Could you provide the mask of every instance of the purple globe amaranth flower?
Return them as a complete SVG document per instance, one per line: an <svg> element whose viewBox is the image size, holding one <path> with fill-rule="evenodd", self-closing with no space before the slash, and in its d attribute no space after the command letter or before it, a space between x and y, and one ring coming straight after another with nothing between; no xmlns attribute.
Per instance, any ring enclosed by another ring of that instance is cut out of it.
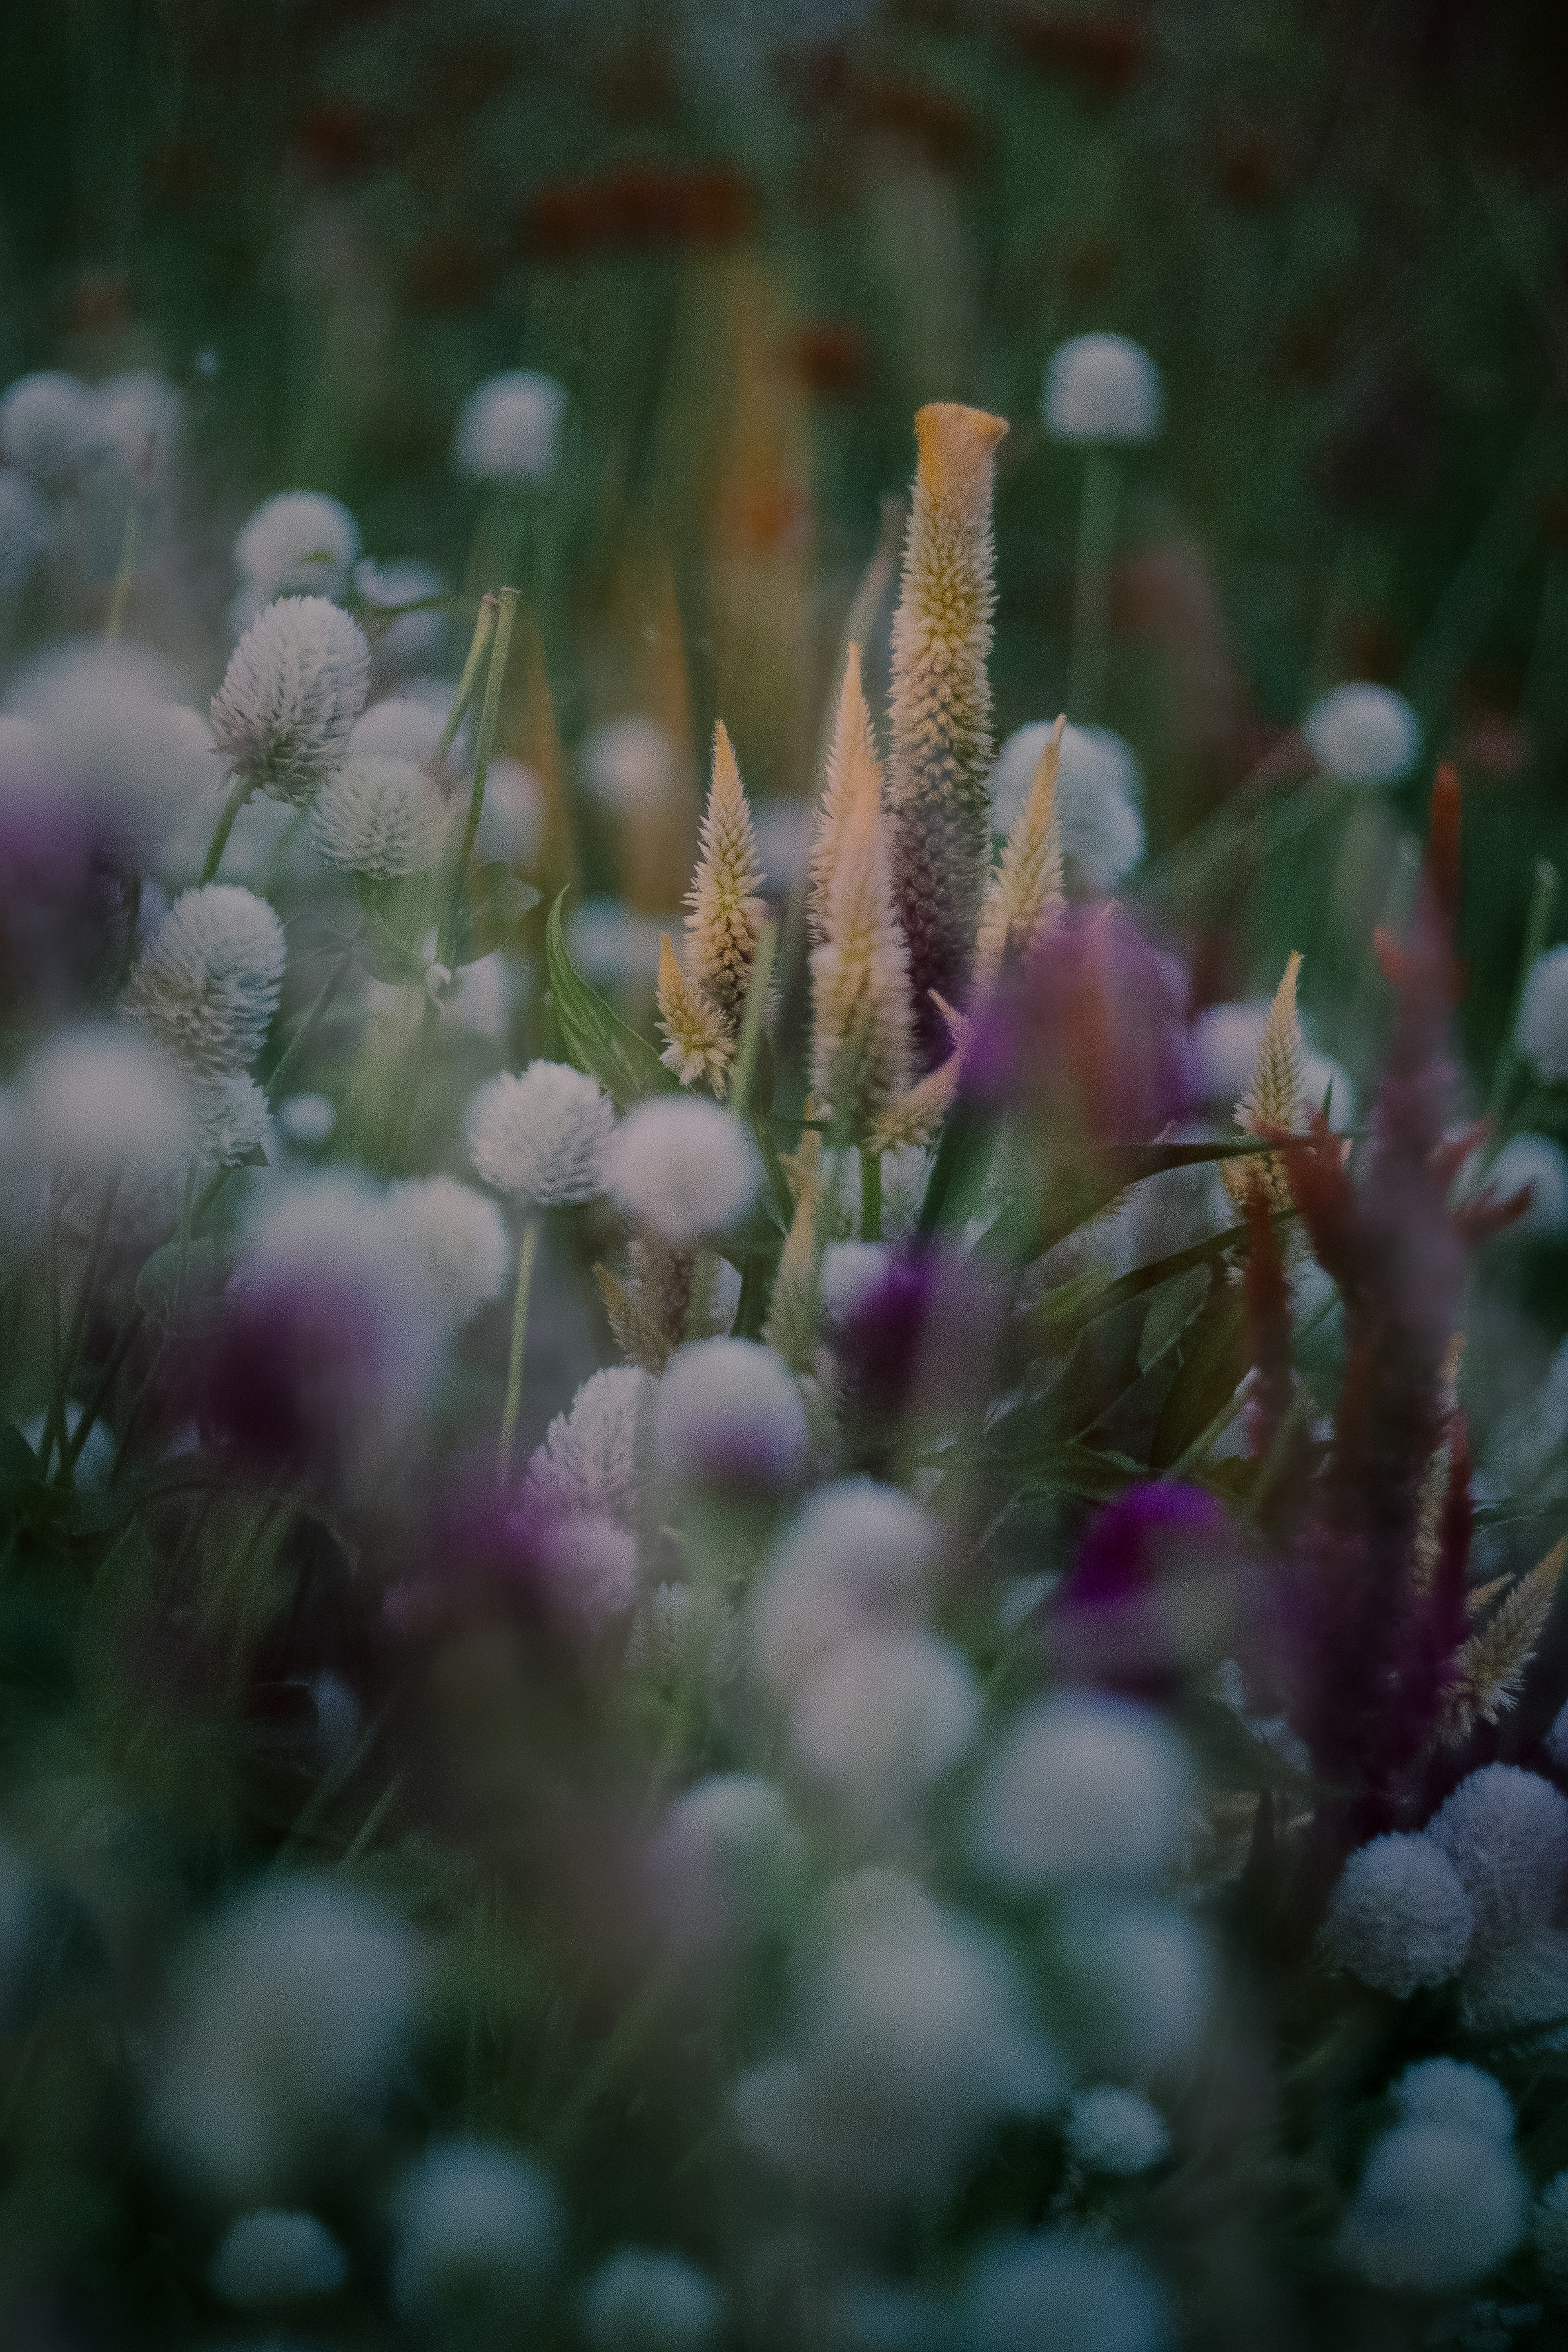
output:
<svg viewBox="0 0 1568 2352"><path fill-rule="evenodd" d="M1224 1505L1205 1491L1180 1481L1137 1481L1094 1516L1080 1540L1075 1562L1061 1591L1058 1606L1065 1611L1097 1611L1117 1606L1149 1589L1176 1557L1211 1556L1235 1550L1236 1530Z"/></svg>
<svg viewBox="0 0 1568 2352"><path fill-rule="evenodd" d="M384 1402L384 1334L373 1300L358 1285L329 1279L279 1276L230 1284L207 1328L193 1335L180 1401L193 1413L205 1437L262 1469L292 1468L303 1475L321 1474L341 1464L381 1421Z"/></svg>
<svg viewBox="0 0 1568 2352"><path fill-rule="evenodd" d="M929 1412L950 1415L982 1409L1000 1320L999 1296L980 1265L931 1240L893 1251L879 1274L860 1291L837 1328L835 1349L841 1405L841 1425L859 1468L886 1467L900 1423Z"/></svg>
<svg viewBox="0 0 1568 2352"><path fill-rule="evenodd" d="M493 1458L487 1454L460 1465L442 1480L421 1528L412 1567L388 1594L386 1614L395 1629L414 1637L478 1613L520 1613L538 1628L553 1630L574 1643L596 1636L628 1615L636 1596L637 1549L634 1535L605 1512L574 1508L543 1496L523 1472L498 1481Z"/></svg>
<svg viewBox="0 0 1568 2352"><path fill-rule="evenodd" d="M1050 1641L1060 1668L1078 1678L1155 1696L1167 1692L1193 1667L1215 1664L1233 1633L1243 1556L1239 1532L1222 1503L1204 1490L1174 1481L1139 1481L1095 1514L1080 1540L1076 1559L1050 1608Z"/></svg>
<svg viewBox="0 0 1568 2352"><path fill-rule="evenodd" d="M6 760L0 743L0 1003L5 1006L7 1023L57 1016L84 991L100 959L111 942L118 893L98 861L96 830L81 800L30 763L17 766Z"/></svg>
<svg viewBox="0 0 1568 2352"><path fill-rule="evenodd" d="M1178 961L1149 943L1124 908L1112 902L1099 908L1066 908L1021 963L1002 976L975 1020L963 1053L960 1091L971 1104L998 1111L1019 1107L1091 1146L1146 1140L1194 1107L1201 1090L1185 1021L1186 978Z"/></svg>

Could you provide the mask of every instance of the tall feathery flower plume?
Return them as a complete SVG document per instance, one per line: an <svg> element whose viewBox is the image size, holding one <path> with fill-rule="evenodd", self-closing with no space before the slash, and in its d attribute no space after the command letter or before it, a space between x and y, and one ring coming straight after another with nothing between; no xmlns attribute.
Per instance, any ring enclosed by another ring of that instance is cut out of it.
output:
<svg viewBox="0 0 1568 2352"><path fill-rule="evenodd" d="M720 1091L735 1049L765 906L759 894L763 876L754 828L729 735L721 721L716 726L711 782L700 835L700 854L689 893L684 971L666 939L661 954L658 996L660 1022L668 1041L662 1057L687 1086L705 1077Z"/></svg>
<svg viewBox="0 0 1568 2352"><path fill-rule="evenodd" d="M1007 957L1022 955L1065 902L1062 849L1055 803L1065 716L1058 719L1038 760L1027 798L1007 837L1000 866L988 883L981 916L973 973L973 988L976 995L991 985Z"/></svg>
<svg viewBox="0 0 1568 2352"><path fill-rule="evenodd" d="M849 646L833 732L826 757L825 787L817 809L809 856L808 929L813 944L818 944L827 934L829 904L845 813L851 793L850 779L867 764L879 765L874 734L863 688L859 646Z"/></svg>
<svg viewBox="0 0 1568 2352"><path fill-rule="evenodd" d="M847 678L835 748L838 757L838 796L832 871L826 886L823 936L811 956L814 1004L813 1088L842 1140L864 1140L887 1108L908 1087L911 1043L908 949L894 909L892 881L881 799L882 781L861 698Z"/></svg>
<svg viewBox="0 0 1568 2352"><path fill-rule="evenodd" d="M960 1004L967 990L989 865L988 779L994 754L987 664L994 604L991 510L995 447L1008 428L1003 420L961 404L945 403L924 405L915 416L919 461L892 640L891 749L889 797L893 834L892 868L896 908L908 942L918 1040L927 1066L942 1057L943 1020L931 992Z"/></svg>
<svg viewBox="0 0 1568 2352"><path fill-rule="evenodd" d="M1297 984L1302 956L1292 950L1259 1039L1250 1085L1236 1106L1236 1122L1246 1133L1261 1136L1273 1129L1304 1130L1310 1116L1304 1087L1305 1045L1297 1012ZM1292 1197L1283 1164L1273 1155L1251 1154L1222 1164L1222 1178L1232 1202L1245 1213L1253 1196L1264 1197L1271 1210L1289 1210Z"/></svg>

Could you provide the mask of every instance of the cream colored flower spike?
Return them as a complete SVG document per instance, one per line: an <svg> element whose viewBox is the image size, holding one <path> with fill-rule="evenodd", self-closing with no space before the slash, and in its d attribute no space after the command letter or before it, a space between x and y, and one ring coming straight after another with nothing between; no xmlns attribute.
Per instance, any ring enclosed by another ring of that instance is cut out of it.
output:
<svg viewBox="0 0 1568 2352"><path fill-rule="evenodd" d="M657 995L659 1022L668 1041L660 1057L686 1087L693 1086L706 1079L719 1095L734 1052L735 1037L710 1000L685 976L674 953L668 933L662 934Z"/></svg>
<svg viewBox="0 0 1568 2352"><path fill-rule="evenodd" d="M887 836L881 806L879 770L867 747L855 757L845 776L845 795L826 913L826 933L811 957L814 1000L813 1091L832 1117L836 1132L851 1140L863 1137L885 1108L910 1083L910 1004L907 949L894 909Z"/></svg>
<svg viewBox="0 0 1568 2352"><path fill-rule="evenodd" d="M1297 981L1302 957L1292 950L1258 1044L1250 1087L1236 1105L1236 1121L1247 1133L1258 1134L1270 1127L1305 1131L1312 1108L1306 1099L1304 1082L1305 1045L1297 1013ZM1292 1200L1283 1165L1274 1154L1225 1161L1221 1173L1231 1201L1242 1208L1254 1187L1266 1189L1275 1209L1288 1209Z"/></svg>
<svg viewBox="0 0 1568 2352"><path fill-rule="evenodd" d="M810 887L807 914L812 941L817 943L826 935L830 893L839 836L853 775L868 763L880 772L871 721L863 689L859 646L849 646L833 733L826 759L825 789L818 807L810 854Z"/></svg>
<svg viewBox="0 0 1568 2352"><path fill-rule="evenodd" d="M730 739L721 721L716 725L711 784L701 830L700 856L688 899L687 976L710 1000L731 1034L738 1032L764 907L759 895L763 873L753 825Z"/></svg>
<svg viewBox="0 0 1568 2352"><path fill-rule="evenodd" d="M1059 716L1037 763L1028 797L1008 837L999 869L990 879L981 917L973 978L976 994L991 985L1008 953L1023 954L1064 904L1063 865L1058 827L1055 816L1055 797L1065 719Z"/></svg>

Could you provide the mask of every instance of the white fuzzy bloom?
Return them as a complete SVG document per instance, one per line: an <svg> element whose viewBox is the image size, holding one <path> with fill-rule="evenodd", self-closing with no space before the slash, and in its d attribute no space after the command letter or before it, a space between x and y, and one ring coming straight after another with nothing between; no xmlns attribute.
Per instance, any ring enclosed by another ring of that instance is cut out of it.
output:
<svg viewBox="0 0 1568 2352"><path fill-rule="evenodd" d="M99 388L96 397L95 434L100 447L107 451L125 476L142 488L153 485L167 477L183 426L183 403L178 389L153 370L132 370L115 375Z"/></svg>
<svg viewBox="0 0 1568 2352"><path fill-rule="evenodd" d="M385 756L432 768L457 689L456 681L410 679L405 682L398 691L369 705L354 724L348 749L350 757Z"/></svg>
<svg viewBox="0 0 1568 2352"><path fill-rule="evenodd" d="M1201 1928L1186 1913L1169 1902L1077 1893L1059 1904L1055 1916L1055 1956L1076 1990L1075 2032L1083 2063L1093 2071L1140 2079L1183 2078L1194 2064L1215 2007L1215 1990L1214 1957Z"/></svg>
<svg viewBox="0 0 1568 2352"><path fill-rule="evenodd" d="M313 2213L264 2209L246 2213L232 2223L219 2245L207 2273L207 2284L218 2299L235 2307L254 2307L335 2293L346 2282L347 2260L333 2233Z"/></svg>
<svg viewBox="0 0 1568 2352"><path fill-rule="evenodd" d="M62 373L40 372L16 379L0 398L0 457L50 488L62 487L95 452L98 446L98 413L93 394L78 378Z"/></svg>
<svg viewBox="0 0 1568 2352"><path fill-rule="evenodd" d="M1019 1715L986 1774L974 1808L973 1830L976 1853L997 1877L1026 1886L1073 1880L1131 1885L1159 1876L1176 1860L1193 1781L1181 1743L1158 1716L1127 1702L1100 1695L1064 1692L1035 1702Z"/></svg>
<svg viewBox="0 0 1568 2352"><path fill-rule="evenodd" d="M678 1245L693 1243L731 1227L752 1203L761 1181L761 1160L752 1138L740 1121L715 1104L690 1097L658 1096L638 1104L624 1119L604 1155L606 1187L621 1214Z"/></svg>
<svg viewBox="0 0 1568 2352"><path fill-rule="evenodd" d="M412 1265L426 1284L439 1314L454 1328L465 1324L502 1291L510 1244L503 1219L490 1200L448 1176L439 1175L394 1184L388 1193L388 1206Z"/></svg>
<svg viewBox="0 0 1568 2352"><path fill-rule="evenodd" d="M1568 1934L1552 1926L1537 1926L1492 1950L1481 1948L1461 1984L1460 2016L1465 2031L1488 2039L1552 2029L1543 2038L1543 2046L1557 2050L1568 2045Z"/></svg>
<svg viewBox="0 0 1568 2352"><path fill-rule="evenodd" d="M1068 2107L1065 2136L1068 2157L1087 2171L1119 2177L1131 2177L1146 2172L1165 2160L1171 2141L1166 2123L1157 2108L1139 2094L1111 2084L1098 2084L1077 2094Z"/></svg>
<svg viewBox="0 0 1568 2352"><path fill-rule="evenodd" d="M675 747L666 729L650 718L634 715L604 723L590 733L582 745L581 762L584 780L593 800L609 814L623 814L665 803L674 792L679 773Z"/></svg>
<svg viewBox="0 0 1568 2352"><path fill-rule="evenodd" d="M1324 1956L1364 1982L1405 1998L1420 1987L1436 1986L1455 1977L1466 1962L1475 1927L1475 1911L1463 1880L1444 1847L1428 1835L1394 1832L1375 1838L1350 1854L1330 1903L1323 1932Z"/></svg>
<svg viewBox="0 0 1568 2352"><path fill-rule="evenodd" d="M23 586L47 555L53 536L54 525L48 504L28 478L16 470L0 470L0 593L13 593Z"/></svg>
<svg viewBox="0 0 1568 2352"><path fill-rule="evenodd" d="M834 1484L811 1497L773 1552L752 1607L752 1636L755 1665L763 1681L781 1697L795 1696L816 1669L860 1633L918 1623L930 1598L942 1543L941 1528L921 1506L899 1491L860 1478Z"/></svg>
<svg viewBox="0 0 1568 2352"><path fill-rule="evenodd" d="M427 1268L417 1264L408 1245L405 1218L389 1194L356 1174L336 1169L274 1175L258 1187L242 1235L233 1281L262 1293L276 1287L346 1287L371 1320L376 1365L387 1408L411 1405L421 1396L447 1328L432 1299Z"/></svg>
<svg viewBox="0 0 1568 2352"><path fill-rule="evenodd" d="M706 2273L679 2255L628 2245L613 2253L597 2270L583 2294L582 2330L593 2352L711 2352L721 2337L724 2317L723 2296Z"/></svg>
<svg viewBox="0 0 1568 2352"><path fill-rule="evenodd" d="M902 1874L876 1868L838 1883L828 1898L828 1948L804 1993L797 2034L783 2054L751 2069L736 2085L735 2106L742 2136L771 2160L826 2191L861 2200L928 2193L943 2187L991 2123L1004 2115L1044 2115L1058 2105L1064 2086L1059 2063L1031 2024L1023 1990L1005 1951L976 1925L942 1910L923 1889Z"/></svg>
<svg viewBox="0 0 1568 2352"><path fill-rule="evenodd" d="M1556 1906L1568 1869L1568 1801L1548 1781L1520 1768L1495 1762L1470 1775L1447 1799L1425 1832L1445 1852L1465 1886L1475 1913L1477 1947L1494 1949L1531 1929L1546 1925Z"/></svg>
<svg viewBox="0 0 1568 2352"><path fill-rule="evenodd" d="M358 623L321 596L287 596L267 605L237 646L212 706L213 734L236 772L272 798L307 803L342 757L368 692L369 650Z"/></svg>
<svg viewBox="0 0 1568 2352"><path fill-rule="evenodd" d="M1139 763L1130 745L1109 729L1068 724L1063 734L1053 812L1070 882L1095 896L1109 893L1132 869L1143 853L1144 829L1139 808L1142 782ZM1054 731L1054 723L1037 722L1017 730L1003 743L990 782L993 824L1000 832L1010 833L1026 803L1041 754Z"/></svg>
<svg viewBox="0 0 1568 2352"><path fill-rule="evenodd" d="M500 1192L541 1207L574 1206L595 1198L606 1186L608 1150L615 1132L614 1108L595 1079L564 1064L535 1060L520 1076L503 1073L484 1085L470 1103L464 1129L470 1159L480 1176Z"/></svg>
<svg viewBox="0 0 1568 2352"><path fill-rule="evenodd" d="M1428 2123L1467 2131L1505 2146L1512 2140L1515 2116L1508 2093L1494 2076L1471 2064L1441 2056L1416 2062L1406 2068L1391 2088L1402 2121Z"/></svg>
<svg viewBox="0 0 1568 2352"><path fill-rule="evenodd" d="M357 594L373 614L442 594L445 584L437 572L416 559L403 559L381 564L363 557L353 568L353 580ZM384 671L414 671L441 658L447 638L447 616L439 608L403 614L377 630L374 651Z"/></svg>
<svg viewBox="0 0 1568 2352"><path fill-rule="evenodd" d="M374 1901L326 1879L293 1877L268 1882L234 1904L197 1942L165 2041L152 2110L155 2136L194 2177L225 2193L243 2196L284 2179L318 2133L374 2114L381 2102L410 2018L423 1969L419 1947L405 1923Z"/></svg>
<svg viewBox="0 0 1568 2352"><path fill-rule="evenodd" d="M552 1595L561 1612L594 1635L631 1612L637 1597L638 1562L637 1538L629 1528L604 1512L569 1513L550 1522L541 1532L542 1554Z"/></svg>
<svg viewBox="0 0 1568 2352"><path fill-rule="evenodd" d="M1461 1171L1456 1186L1456 1198L1462 1199L1486 1186L1503 1201L1530 1187L1530 1206L1505 1231L1518 1236L1544 1236L1561 1232L1568 1222L1568 1157L1559 1144L1547 1136L1523 1133L1511 1136L1484 1171L1477 1155Z"/></svg>
<svg viewBox="0 0 1568 2352"><path fill-rule="evenodd" d="M259 1050L279 1004L286 956L283 926L268 903L241 887L213 883L182 893L142 951L122 995L121 1011L184 1067L209 1079L244 1070Z"/></svg>
<svg viewBox="0 0 1568 2352"><path fill-rule="evenodd" d="M254 511L237 537L234 552L237 568L262 601L279 596L334 597L342 590L359 550L360 535L354 518L338 500L322 494L291 490L273 497Z"/></svg>
<svg viewBox="0 0 1568 2352"><path fill-rule="evenodd" d="M862 1633L827 1658L808 1680L792 1713L795 1754L808 1775L833 1787L863 1825L872 1829L895 1820L927 1792L967 1748L981 1715L979 1691L966 1661L952 1645L918 1628Z"/></svg>
<svg viewBox="0 0 1568 2352"><path fill-rule="evenodd" d="M676 1351L659 1382L655 1414L655 1453L660 1470L678 1478L779 1486L797 1476L805 1460L807 1431L801 1393L786 1365L774 1351L752 1340L718 1338L687 1344Z"/></svg>
<svg viewBox="0 0 1568 2352"><path fill-rule="evenodd" d="M565 388L553 379L533 371L519 370L497 374L479 386L464 403L455 433L451 460L458 471L478 479L518 485L546 480L555 469L561 424L567 399Z"/></svg>
<svg viewBox="0 0 1568 2352"><path fill-rule="evenodd" d="M189 1160L196 1141L190 1093L172 1062L154 1044L122 1027L89 1026L60 1033L37 1052L23 1074L21 1099L25 1132L42 1168L68 1181L95 1181L119 1175L132 1185Z"/></svg>
<svg viewBox="0 0 1568 2352"><path fill-rule="evenodd" d="M288 1097L279 1108L278 1121L289 1143L302 1150L318 1150L330 1139L337 1121L336 1106L325 1096L315 1093L303 1093Z"/></svg>
<svg viewBox="0 0 1568 2352"><path fill-rule="evenodd" d="M228 1073L219 1077L196 1083L191 1089L191 1105L196 1130L195 1158L202 1165L215 1168L237 1166L251 1159L258 1150L268 1161L274 1157L272 1121L265 1092L245 1073Z"/></svg>
<svg viewBox="0 0 1568 2352"><path fill-rule="evenodd" d="M1431 2294L1474 2285L1512 2252L1525 2231L1526 2183L1511 2148L1496 2138L1433 2121L1412 2120L1400 2124L1375 2145L1340 2234L1339 2253L1348 2264L1376 2284Z"/></svg>
<svg viewBox="0 0 1568 2352"><path fill-rule="evenodd" d="M396 2240L391 2278L393 2303L403 2315L416 2319L436 2313L447 2297L487 2285L509 2296L539 2284L554 2268L561 2250L562 2218L558 2196L549 2178L536 2163L509 2147L468 2140L434 2145L404 2178L395 2202Z"/></svg>
<svg viewBox="0 0 1568 2352"><path fill-rule="evenodd" d="M1516 1032L1519 1047L1542 1077L1555 1083L1568 1082L1568 943L1549 950L1532 964L1522 996Z"/></svg>
<svg viewBox="0 0 1568 2352"><path fill-rule="evenodd" d="M10 696L10 710L36 724L49 765L74 784L91 806L105 845L115 856L144 865L217 782L222 772L209 732L197 715L172 699L176 681L161 662L131 647L76 643L49 653L30 667Z"/></svg>
<svg viewBox="0 0 1568 2352"><path fill-rule="evenodd" d="M693 1786L669 1808L656 1847L662 1866L680 1894L682 1927L707 1905L747 1917L787 1915L797 1906L806 1874L807 1846L778 1787L759 1774L714 1773Z"/></svg>
<svg viewBox="0 0 1568 2352"><path fill-rule="evenodd" d="M830 1244L824 1253L820 1271L820 1293L823 1315L829 1323L843 1324L883 1277L891 1261L891 1251L887 1244L847 1241Z"/></svg>
<svg viewBox="0 0 1568 2352"><path fill-rule="evenodd" d="M437 863L448 817L446 804L425 772L412 761L386 755L352 752L322 785L311 808L310 823L313 844L329 861L347 871L383 880L422 871Z"/></svg>
<svg viewBox="0 0 1568 2352"><path fill-rule="evenodd" d="M1054 437L1074 443L1094 442L1136 444L1155 439L1163 426L1164 403L1160 373L1146 349L1128 337L1110 333L1088 333L1070 339L1053 351L1046 370L1041 405L1047 429Z"/></svg>
<svg viewBox="0 0 1568 2352"><path fill-rule="evenodd" d="M529 1464L524 1499L544 1516L572 1513L605 1515L629 1528L636 1520L638 1497L638 1434L643 1407L650 1388L649 1375L636 1366L614 1366L599 1370L579 1388L569 1412L555 1416Z"/></svg>
<svg viewBox="0 0 1568 2352"><path fill-rule="evenodd" d="M1568 2168L1554 2175L1540 2194L1531 2219L1531 2234L1545 2281L1557 2301L1568 2301Z"/></svg>
<svg viewBox="0 0 1568 2352"><path fill-rule="evenodd" d="M1161 2352L1172 2340L1167 2299L1158 2282L1138 2256L1125 2248L1064 2230L1006 2241L983 2252L970 2266L963 2293L963 2341L989 2352Z"/></svg>
<svg viewBox="0 0 1568 2352"><path fill-rule="evenodd" d="M1316 761L1327 773L1339 781L1372 786L1394 785L1409 773L1419 754L1422 743L1421 724L1410 704L1393 689L1375 684L1353 683L1333 689L1313 704L1302 723L1302 734Z"/></svg>

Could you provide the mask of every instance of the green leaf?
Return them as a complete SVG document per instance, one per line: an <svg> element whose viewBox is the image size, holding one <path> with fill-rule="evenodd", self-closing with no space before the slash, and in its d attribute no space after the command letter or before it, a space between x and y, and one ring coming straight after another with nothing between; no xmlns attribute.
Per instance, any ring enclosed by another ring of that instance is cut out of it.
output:
<svg viewBox="0 0 1568 2352"><path fill-rule="evenodd" d="M574 1066L597 1078L619 1108L626 1109L653 1094L679 1091L678 1081L654 1051L576 971L565 946L560 918L564 890L553 903L546 925L546 957L552 1000L564 1050Z"/></svg>
<svg viewBox="0 0 1568 2352"><path fill-rule="evenodd" d="M1016 1490L1016 1500L1061 1494L1092 1503L1115 1498L1131 1483L1150 1475L1137 1462L1117 1451L1098 1449L1075 1441L1047 1450Z"/></svg>
<svg viewBox="0 0 1568 2352"><path fill-rule="evenodd" d="M516 946L523 919L540 902L540 890L520 878L504 861L496 861L470 869L464 910L458 926L454 954L454 965L460 968L499 950Z"/></svg>

